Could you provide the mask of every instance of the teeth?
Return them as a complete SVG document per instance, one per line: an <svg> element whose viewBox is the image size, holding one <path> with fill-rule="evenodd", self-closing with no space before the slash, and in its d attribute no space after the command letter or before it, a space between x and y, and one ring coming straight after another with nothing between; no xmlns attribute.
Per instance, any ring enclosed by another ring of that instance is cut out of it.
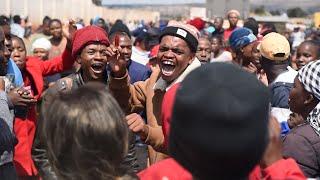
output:
<svg viewBox="0 0 320 180"><path fill-rule="evenodd" d="M163 64L168 65L173 65L175 64L171 61L168 61L166 60L162 62Z"/></svg>
<svg viewBox="0 0 320 180"><path fill-rule="evenodd" d="M92 67L102 67L104 65L100 64L92 64Z"/></svg>

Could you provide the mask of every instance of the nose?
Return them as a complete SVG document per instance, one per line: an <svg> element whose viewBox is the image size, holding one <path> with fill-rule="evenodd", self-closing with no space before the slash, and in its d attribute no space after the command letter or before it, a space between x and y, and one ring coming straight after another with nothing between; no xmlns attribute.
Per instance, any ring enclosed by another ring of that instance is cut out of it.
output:
<svg viewBox="0 0 320 180"><path fill-rule="evenodd" d="M122 51L123 54L125 55L129 54L129 52L128 48L123 48Z"/></svg>
<svg viewBox="0 0 320 180"><path fill-rule="evenodd" d="M11 57L18 56L20 55L17 49L14 49L12 52Z"/></svg>
<svg viewBox="0 0 320 180"><path fill-rule="evenodd" d="M103 61L105 56L102 56L104 55L100 52L96 52L98 53L95 53L94 60L99 61Z"/></svg>
<svg viewBox="0 0 320 180"><path fill-rule="evenodd" d="M302 56L298 56L300 57L297 57L297 61L298 63L302 63L306 61L306 58Z"/></svg>
<svg viewBox="0 0 320 180"><path fill-rule="evenodd" d="M206 51L204 50L202 50L200 55L203 57L206 57Z"/></svg>
<svg viewBox="0 0 320 180"><path fill-rule="evenodd" d="M164 53L164 57L167 59L171 59L174 58L174 53L170 50Z"/></svg>

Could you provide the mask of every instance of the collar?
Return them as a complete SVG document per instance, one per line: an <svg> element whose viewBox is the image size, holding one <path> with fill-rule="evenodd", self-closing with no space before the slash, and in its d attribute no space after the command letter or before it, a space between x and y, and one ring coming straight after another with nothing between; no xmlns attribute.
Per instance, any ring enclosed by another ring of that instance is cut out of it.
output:
<svg viewBox="0 0 320 180"><path fill-rule="evenodd" d="M290 83L294 83L294 80L298 73L298 72L289 66L288 65L287 69L288 70L278 75L277 77L273 82L273 83L280 82Z"/></svg>
<svg viewBox="0 0 320 180"><path fill-rule="evenodd" d="M197 68L201 66L201 62L195 57L195 58L189 66L184 70L182 74L180 74L178 78L174 80L171 84L169 84L161 77L158 79L153 88L155 90L157 90L168 91L174 84L182 82L183 79L192 71Z"/></svg>

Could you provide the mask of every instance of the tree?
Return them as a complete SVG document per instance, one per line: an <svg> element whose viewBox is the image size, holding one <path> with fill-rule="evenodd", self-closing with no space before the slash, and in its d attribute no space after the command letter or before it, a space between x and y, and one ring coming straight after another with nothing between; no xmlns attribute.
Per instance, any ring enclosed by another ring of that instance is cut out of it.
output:
<svg viewBox="0 0 320 180"><path fill-rule="evenodd" d="M254 12L255 14L260 15L265 15L266 13L265 7L264 6L260 6L258 7L254 10Z"/></svg>
<svg viewBox="0 0 320 180"><path fill-rule="evenodd" d="M103 0L92 0L92 3L98 6L101 6L101 1Z"/></svg>
<svg viewBox="0 0 320 180"><path fill-rule="evenodd" d="M271 13L270 14L278 16L282 14L281 13L279 10L273 10L269 12Z"/></svg>
<svg viewBox="0 0 320 180"><path fill-rule="evenodd" d="M306 11L305 11L299 7L294 7L296 8L291 8L287 10L287 13L288 17L304 17L308 15Z"/></svg>

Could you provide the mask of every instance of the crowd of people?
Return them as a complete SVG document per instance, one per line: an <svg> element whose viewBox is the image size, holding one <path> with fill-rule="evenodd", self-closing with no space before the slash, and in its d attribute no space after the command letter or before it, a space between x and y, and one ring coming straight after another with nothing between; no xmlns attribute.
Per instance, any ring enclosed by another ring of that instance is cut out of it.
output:
<svg viewBox="0 0 320 180"><path fill-rule="evenodd" d="M320 178L320 34L315 30L303 31L296 27L292 33L285 32L279 33L273 23L260 24L253 18L244 19L243 27L238 26L241 15L237 10L229 10L226 15L229 25L228 29L223 28L224 17L215 17L211 23L198 18L187 21L162 21L158 23L142 23L137 26L118 20L111 24L100 18L95 18L87 26L79 19L66 22L46 16L41 26L34 31L17 15L12 18L2 15L0 21L0 178L5 180L56 179L190 179L303 179Z"/></svg>

